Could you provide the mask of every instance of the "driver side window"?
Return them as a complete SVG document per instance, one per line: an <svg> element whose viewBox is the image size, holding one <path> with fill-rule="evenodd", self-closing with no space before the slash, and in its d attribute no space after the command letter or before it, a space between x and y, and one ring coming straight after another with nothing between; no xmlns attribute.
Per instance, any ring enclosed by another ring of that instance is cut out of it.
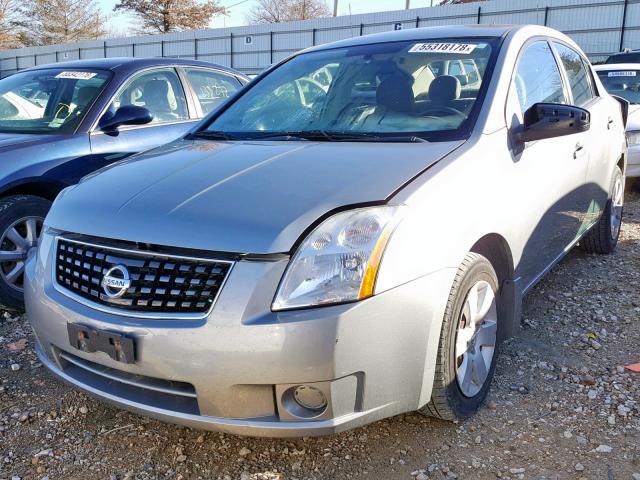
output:
<svg viewBox="0 0 640 480"><path fill-rule="evenodd" d="M555 103L564 104L568 103L563 89L563 85L559 69L551 49L546 41L537 41L525 47L525 50L521 53L516 72L513 79L515 89L522 113L526 112L534 103Z"/></svg>
<svg viewBox="0 0 640 480"><path fill-rule="evenodd" d="M114 111L122 106L129 105L146 107L151 113L153 117L152 123L174 122L189 119L186 98L179 79L174 69L170 68L163 68L142 73L131 79L114 99L110 107Z"/></svg>

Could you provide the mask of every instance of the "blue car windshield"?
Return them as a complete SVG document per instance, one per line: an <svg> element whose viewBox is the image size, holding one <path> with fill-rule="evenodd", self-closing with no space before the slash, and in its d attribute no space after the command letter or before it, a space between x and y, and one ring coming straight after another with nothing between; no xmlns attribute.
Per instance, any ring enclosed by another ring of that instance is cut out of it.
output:
<svg viewBox="0 0 640 480"><path fill-rule="evenodd" d="M473 125L475 113L480 106L498 46L498 38L452 38L433 40L417 40L363 45L302 53L273 70L250 87L200 132L201 136L217 134L226 139L256 138L278 140L285 137L311 135L318 139L384 138L393 136L411 138L418 137L433 141L462 137Z"/></svg>
<svg viewBox="0 0 640 480"><path fill-rule="evenodd" d="M43 69L17 73L0 81L0 132L25 133L73 133L111 76L110 72L69 69Z"/></svg>

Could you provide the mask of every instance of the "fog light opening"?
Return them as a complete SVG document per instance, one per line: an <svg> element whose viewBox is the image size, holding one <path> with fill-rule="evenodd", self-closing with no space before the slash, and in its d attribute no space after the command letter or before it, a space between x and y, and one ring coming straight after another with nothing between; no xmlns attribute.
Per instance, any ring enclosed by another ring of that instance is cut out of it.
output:
<svg viewBox="0 0 640 480"><path fill-rule="evenodd" d="M300 418L314 418L320 416L326 411L328 404L326 395L318 388L308 385L297 385L286 390L283 395L282 400L282 404L291 415Z"/></svg>

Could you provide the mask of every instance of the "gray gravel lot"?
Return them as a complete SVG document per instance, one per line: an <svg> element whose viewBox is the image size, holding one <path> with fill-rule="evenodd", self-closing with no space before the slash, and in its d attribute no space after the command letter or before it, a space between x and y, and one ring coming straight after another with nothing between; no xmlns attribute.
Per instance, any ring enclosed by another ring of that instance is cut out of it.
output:
<svg viewBox="0 0 640 480"><path fill-rule="evenodd" d="M270 479L328 479L357 478L392 479L611 479L640 480L640 374L626 372L623 366L640 360L640 196L636 192L627 198L626 219L618 251L610 256L590 256L576 249L549 274L526 299L521 335L504 344L488 404L475 418L460 424L451 424L410 413L332 437L291 440L250 439L177 427L118 410L74 391L51 377L38 362L32 350L33 340L26 318L0 312L0 479Z"/></svg>

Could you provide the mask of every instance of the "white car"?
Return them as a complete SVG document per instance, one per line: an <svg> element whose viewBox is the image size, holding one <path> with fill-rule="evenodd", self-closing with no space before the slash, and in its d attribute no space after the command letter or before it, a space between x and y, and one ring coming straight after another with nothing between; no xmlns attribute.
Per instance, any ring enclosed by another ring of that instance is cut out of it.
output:
<svg viewBox="0 0 640 480"><path fill-rule="evenodd" d="M109 167L59 194L47 217L36 255L32 250L25 272L25 305L37 339L37 356L55 375L82 390L134 411L185 425L249 435L300 436L334 433L414 409L450 421L473 415L488 395L501 339L518 331L522 298L578 241L587 252L610 253L617 244L622 216L626 146L621 104L605 91L579 47L568 36L541 26L483 26L413 29L354 38L300 52L265 72L181 139ZM448 66L474 67L462 81Z"/></svg>
<svg viewBox="0 0 640 480"><path fill-rule="evenodd" d="M43 117L44 108L17 94L9 91L0 96L0 114L4 120L11 120L38 119Z"/></svg>
<svg viewBox="0 0 640 480"><path fill-rule="evenodd" d="M609 93L623 98L630 103L626 131L628 146L628 152L626 177L640 177L640 63L627 63L625 64L607 64L595 66L594 68L602 83Z"/></svg>

